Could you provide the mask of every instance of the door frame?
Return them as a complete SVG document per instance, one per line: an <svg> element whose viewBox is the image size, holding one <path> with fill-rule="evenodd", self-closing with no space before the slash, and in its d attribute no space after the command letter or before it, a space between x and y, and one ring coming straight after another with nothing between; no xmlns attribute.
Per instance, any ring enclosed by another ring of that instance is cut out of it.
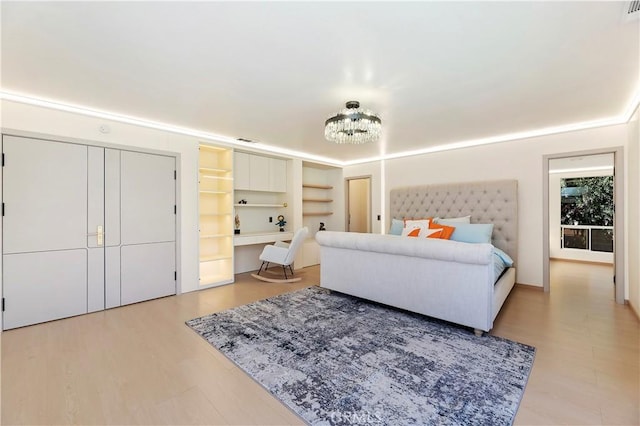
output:
<svg viewBox="0 0 640 426"><path fill-rule="evenodd" d="M614 160L614 262L615 294L616 303L624 304L626 283L625 279L624 226L624 212L625 208L624 199L624 147L612 147L599 149L544 155L543 160L543 195L542 205L543 227L543 287L545 292L550 292L550 259L549 236L549 161L554 159L603 154L614 154Z"/></svg>
<svg viewBox="0 0 640 426"><path fill-rule="evenodd" d="M368 221L368 228L367 233L371 233L373 228L372 217L372 175L363 175L359 176L352 176L345 178L345 227L348 232L350 223L349 220L350 213L349 204L350 191L349 186L350 181L355 180L367 180L369 184L368 186L369 198L368 209L367 213Z"/></svg>
<svg viewBox="0 0 640 426"><path fill-rule="evenodd" d="M181 226L182 216L181 189L181 153L173 151L167 151L136 146L78 138L12 129L10 128L0 127L0 152L3 152L3 135L45 140L49 141L74 144L104 148L110 148L120 150L173 157L175 160L176 180L175 187L176 211L175 219L176 221L175 231L176 263L176 294L182 294L181 248L182 232ZM3 236L2 227L0 224L0 301L3 296L3 288L2 273L3 269L2 258L3 249L2 244ZM0 170L0 200L4 200L2 191L3 183L3 174ZM0 315L0 334L3 329L2 315Z"/></svg>

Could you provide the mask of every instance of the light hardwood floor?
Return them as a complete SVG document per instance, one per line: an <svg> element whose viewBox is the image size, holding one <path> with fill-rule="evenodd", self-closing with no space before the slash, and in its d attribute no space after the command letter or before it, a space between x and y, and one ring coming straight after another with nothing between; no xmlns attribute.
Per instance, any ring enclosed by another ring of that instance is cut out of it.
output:
<svg viewBox="0 0 640 426"><path fill-rule="evenodd" d="M24 328L2 333L1 419L3 425L22 424L299 424L303 422L185 325L185 320L319 283L319 267L301 270L302 281L294 284L276 284L257 282L247 274L239 275L235 284ZM536 346L537 352L533 370L515 424L639 424L639 324L629 307L614 304L609 267L552 262L552 293L515 288L498 318L493 334Z"/></svg>

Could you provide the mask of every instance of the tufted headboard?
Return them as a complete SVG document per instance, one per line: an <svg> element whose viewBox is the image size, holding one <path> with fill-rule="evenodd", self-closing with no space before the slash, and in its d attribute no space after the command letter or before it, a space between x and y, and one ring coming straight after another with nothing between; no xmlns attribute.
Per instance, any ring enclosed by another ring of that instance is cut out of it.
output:
<svg viewBox="0 0 640 426"><path fill-rule="evenodd" d="M391 218L400 219L408 218L415 219L422 219L428 217L455 217L471 215L471 223L494 223L492 240L493 244L507 253L517 262L517 237L518 227L517 204L517 180L501 180L496 181L425 185L392 189L390 193L390 210Z"/></svg>

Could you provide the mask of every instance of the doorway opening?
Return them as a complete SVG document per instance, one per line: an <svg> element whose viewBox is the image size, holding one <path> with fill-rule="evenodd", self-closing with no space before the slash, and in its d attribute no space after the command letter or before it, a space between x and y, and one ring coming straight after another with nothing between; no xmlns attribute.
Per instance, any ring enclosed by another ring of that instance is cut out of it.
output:
<svg viewBox="0 0 640 426"><path fill-rule="evenodd" d="M371 233L371 176L364 177L356 177L346 179L346 191L347 203L346 216L347 232Z"/></svg>
<svg viewBox="0 0 640 426"><path fill-rule="evenodd" d="M550 260L564 262L582 262L583 268L588 269L586 262L593 264L610 265L611 276L610 282L615 285L614 294L617 303L624 303L623 223L623 191L622 148L561 154L544 157L543 237L543 282L545 291L550 291L551 283Z"/></svg>

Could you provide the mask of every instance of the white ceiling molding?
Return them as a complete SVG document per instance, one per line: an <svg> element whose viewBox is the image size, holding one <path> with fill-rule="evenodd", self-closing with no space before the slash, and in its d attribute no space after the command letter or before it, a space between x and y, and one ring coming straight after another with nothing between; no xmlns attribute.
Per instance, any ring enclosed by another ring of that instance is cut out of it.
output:
<svg viewBox="0 0 640 426"><path fill-rule="evenodd" d="M233 137L215 134L194 129L129 116L125 114L102 111L76 105L71 105L56 101L41 99L36 97L0 91L0 99L37 106L125 123L194 137L202 140L220 143L227 145L272 153L330 165L342 167L384 160L388 160L452 150L513 141L614 125L626 124L632 118L640 103L640 92L636 93L622 115L603 119L546 128L464 141L455 142L414 150L347 161L339 160L275 146L258 142L246 142Z"/></svg>

